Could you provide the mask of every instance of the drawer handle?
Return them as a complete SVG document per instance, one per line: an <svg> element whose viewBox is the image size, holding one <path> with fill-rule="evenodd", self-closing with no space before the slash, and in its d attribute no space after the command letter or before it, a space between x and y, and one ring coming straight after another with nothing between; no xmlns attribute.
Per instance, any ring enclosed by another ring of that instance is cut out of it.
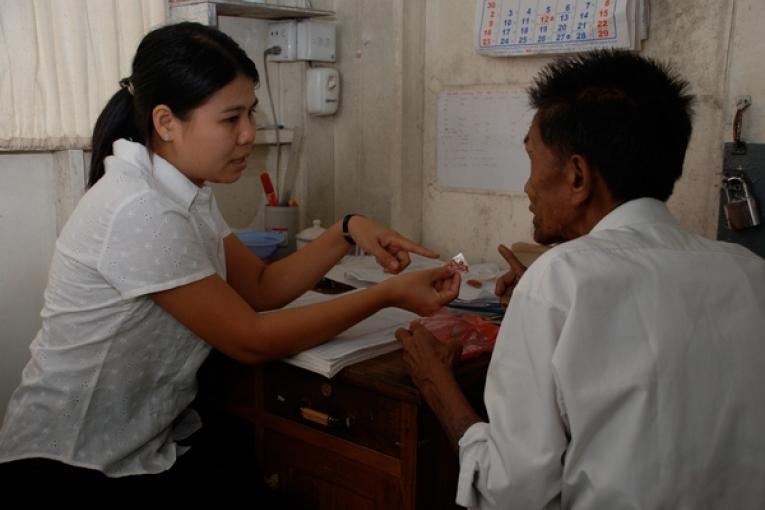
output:
<svg viewBox="0 0 765 510"><path fill-rule="evenodd" d="M308 407L301 407L299 408L302 419L330 428L338 428L343 427L349 429L353 421L351 417L341 418L337 418L333 417L328 414L317 411Z"/></svg>

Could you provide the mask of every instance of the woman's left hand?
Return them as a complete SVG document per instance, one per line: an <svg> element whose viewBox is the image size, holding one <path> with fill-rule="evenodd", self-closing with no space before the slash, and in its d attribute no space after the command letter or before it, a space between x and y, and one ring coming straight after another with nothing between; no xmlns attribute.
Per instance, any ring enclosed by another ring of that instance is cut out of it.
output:
<svg viewBox="0 0 765 510"><path fill-rule="evenodd" d="M403 236L394 230L383 226L363 216L355 215L348 221L348 230L355 242L367 253L374 256L376 260L386 273L397 274L407 267L411 261L409 253L415 253L430 258L439 258L439 253L425 248Z"/></svg>

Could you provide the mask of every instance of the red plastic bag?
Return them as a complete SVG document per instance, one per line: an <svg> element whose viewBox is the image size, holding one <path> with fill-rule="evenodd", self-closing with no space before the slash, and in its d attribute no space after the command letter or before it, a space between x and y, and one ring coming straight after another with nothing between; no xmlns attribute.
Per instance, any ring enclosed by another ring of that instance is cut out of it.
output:
<svg viewBox="0 0 765 510"><path fill-rule="evenodd" d="M447 308L443 308L431 316L414 320L411 324L412 329L418 324L423 326L438 339L445 342L452 338L457 338L463 347L460 359L468 359L493 350L499 327L476 315L461 315Z"/></svg>

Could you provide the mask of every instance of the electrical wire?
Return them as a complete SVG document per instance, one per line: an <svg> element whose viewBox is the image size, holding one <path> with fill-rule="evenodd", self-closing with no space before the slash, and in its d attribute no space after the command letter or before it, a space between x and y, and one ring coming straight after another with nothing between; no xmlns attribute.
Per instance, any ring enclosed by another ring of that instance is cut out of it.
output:
<svg viewBox="0 0 765 510"><path fill-rule="evenodd" d="M274 102L273 102L269 78L267 55L279 55L282 50L278 45L265 50L263 56L266 88L272 113L273 127L275 133L277 157L276 162L276 171L275 173L278 187L281 156L280 129L280 125L277 119Z"/></svg>

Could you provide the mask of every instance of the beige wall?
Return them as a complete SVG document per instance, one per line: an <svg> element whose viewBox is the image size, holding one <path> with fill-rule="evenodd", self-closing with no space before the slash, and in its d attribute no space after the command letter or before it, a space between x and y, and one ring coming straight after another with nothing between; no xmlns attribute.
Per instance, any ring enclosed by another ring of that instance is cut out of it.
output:
<svg viewBox="0 0 765 510"><path fill-rule="evenodd" d="M29 345L40 327L40 314L50 261L57 235L84 190L85 164L82 151L59 151L55 152L0 154L0 243L0 421L4 414L6 403L19 381L22 369L29 358Z"/></svg>
<svg viewBox="0 0 765 510"><path fill-rule="evenodd" d="M765 141L765 119L762 114L765 101L765 70L757 20L765 19L765 3L759 0L651 0L650 34L641 54L670 62L679 74L691 82L692 90L698 97L693 135L687 156L684 172L669 203L673 212L684 225L697 232L713 237L716 231L719 174L722 158L722 143L730 140L733 97L738 94L751 94L755 105L747 113L750 122L745 126L744 138L753 141ZM475 2L462 0L428 0L426 9L425 100L423 190L423 242L447 254L463 251L470 260L501 260L494 249L499 242L531 241L530 216L525 195L513 193L472 193L442 189L436 181L436 101L440 91L461 88L505 88L509 86L527 86L539 68L551 59L545 57L493 58L477 55L471 46Z"/></svg>
<svg viewBox="0 0 765 510"><path fill-rule="evenodd" d="M531 219L524 193L478 192L441 188L436 177L437 96L442 90L525 87L550 57L493 58L478 55L472 47L474 0L326 0L313 6L336 11L338 58L342 87L340 109L334 117L310 117L303 108L305 62L270 64L271 78L279 118L286 126L302 126L306 131L296 193L301 206L301 227L318 217L328 224L349 211L362 212L448 255L463 251L470 261L497 260L496 244L531 240ZM719 172L722 158L722 142L729 140L735 95L750 94L755 102L745 117L744 138L752 141L765 140L763 109L765 82L756 23L765 16L765 4L760 0L651 0L650 34L641 53L670 63L691 85L698 98L694 129L683 176L668 204L680 221L692 230L713 237L716 231ZM275 150L262 146L257 149L248 173L235 185L215 188L225 216L235 228L261 228L263 199L257 174L264 168L274 168ZM224 20L220 26L243 44L263 69L261 59L263 22L256 20ZM261 87L262 123L270 120L265 89ZM287 147L281 165L286 164Z"/></svg>

